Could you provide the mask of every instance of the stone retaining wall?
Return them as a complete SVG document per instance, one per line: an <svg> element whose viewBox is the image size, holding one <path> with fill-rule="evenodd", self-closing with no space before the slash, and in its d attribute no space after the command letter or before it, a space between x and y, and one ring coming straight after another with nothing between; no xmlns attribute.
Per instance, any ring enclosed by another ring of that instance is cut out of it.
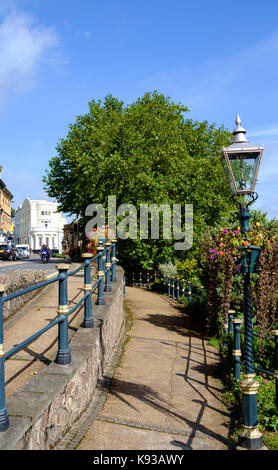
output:
<svg viewBox="0 0 278 470"><path fill-rule="evenodd" d="M0 274L0 284L4 284L6 286L5 295L7 295L27 288L46 280L46 274L42 271L39 270L21 273ZM10 317L20 309L30 300L42 290L42 288L27 293L4 303L3 316L5 320Z"/></svg>
<svg viewBox="0 0 278 470"><path fill-rule="evenodd" d="M105 306L93 305L93 314L95 322L94 328L88 329L80 327L74 335L70 343L71 361L70 365L60 365L53 363L40 369L37 375L33 377L17 393L7 398L7 408L10 419L10 426L8 430L0 434L0 449L11 450L15 449L40 450L54 449L61 439L86 409L96 392L98 382L102 377L104 368L109 362L116 344L123 328L125 316L123 306L123 295L122 290L123 270L117 266L117 282L112 283L112 293L105 293Z"/></svg>

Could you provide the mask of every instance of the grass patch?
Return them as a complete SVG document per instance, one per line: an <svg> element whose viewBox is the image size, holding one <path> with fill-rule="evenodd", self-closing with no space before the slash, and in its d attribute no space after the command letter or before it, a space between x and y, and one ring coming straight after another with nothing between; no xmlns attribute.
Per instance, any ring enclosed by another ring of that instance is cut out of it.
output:
<svg viewBox="0 0 278 470"><path fill-rule="evenodd" d="M278 431L274 432L266 432L264 435L263 440L266 447L271 450L278 450Z"/></svg>
<svg viewBox="0 0 278 470"><path fill-rule="evenodd" d="M123 301L125 312L126 310L128 325L128 331L130 330L133 324L133 316L130 308L126 299L124 299L124 303Z"/></svg>
<svg viewBox="0 0 278 470"><path fill-rule="evenodd" d="M129 307L128 308L128 303L124 298L124 310L126 314L126 318L125 320L127 324L126 337L123 342L121 347L121 351L118 357L116 365L114 371L113 376L114 378L114 375L121 362L123 355L124 355L126 346L130 340L130 336L128 334L128 330L129 332L131 328L133 323L133 318L132 313Z"/></svg>
<svg viewBox="0 0 278 470"><path fill-rule="evenodd" d="M220 347L220 339L216 337L213 337L209 340L208 345L217 349L221 348Z"/></svg>

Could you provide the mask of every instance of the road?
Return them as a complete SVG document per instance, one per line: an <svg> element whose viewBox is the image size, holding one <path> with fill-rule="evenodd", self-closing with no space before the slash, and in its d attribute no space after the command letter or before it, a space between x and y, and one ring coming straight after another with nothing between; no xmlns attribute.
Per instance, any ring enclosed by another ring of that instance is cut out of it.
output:
<svg viewBox="0 0 278 470"><path fill-rule="evenodd" d="M0 274L25 271L26 270L42 270L48 274L54 273L56 270L56 265L61 263L65 263L65 260L60 258L50 258L49 263L43 264L38 254L32 254L29 259L24 260L12 261L6 261L0 260Z"/></svg>

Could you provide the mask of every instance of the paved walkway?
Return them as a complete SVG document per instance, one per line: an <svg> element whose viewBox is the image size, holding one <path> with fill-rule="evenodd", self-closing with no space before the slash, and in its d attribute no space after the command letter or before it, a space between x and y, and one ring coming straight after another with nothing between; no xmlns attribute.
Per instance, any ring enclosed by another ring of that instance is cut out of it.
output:
<svg viewBox="0 0 278 470"><path fill-rule="evenodd" d="M198 327L176 302L167 297L134 287L126 287L126 308L132 316L132 325L127 334L127 339L103 406L95 416L85 435L75 449L80 450L191 450L226 450L230 419L221 402L221 383L217 377L217 368L219 357L216 350L208 346L206 341L202 338Z"/></svg>
<svg viewBox="0 0 278 470"><path fill-rule="evenodd" d="M49 324L53 319L57 318L58 298L58 282L55 282L39 293L31 300L18 313L4 322L4 345L5 351L8 351L21 342ZM55 360L58 347L58 326L50 329L40 337L18 352L5 362L5 370L6 398L13 394L45 365ZM80 272L68 279L68 286L69 308L74 307L84 294L83 288L84 284L83 269ZM83 321L84 315L84 303L69 318L69 340ZM71 266L72 269L77 266ZM92 271L95 272L95 266Z"/></svg>

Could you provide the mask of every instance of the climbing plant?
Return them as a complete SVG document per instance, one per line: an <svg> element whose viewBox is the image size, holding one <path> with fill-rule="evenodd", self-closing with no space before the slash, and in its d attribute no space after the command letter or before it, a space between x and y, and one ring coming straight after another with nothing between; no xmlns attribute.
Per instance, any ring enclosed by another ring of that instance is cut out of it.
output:
<svg viewBox="0 0 278 470"><path fill-rule="evenodd" d="M243 284L240 272L241 253L239 249L242 246L261 246L261 252L259 262L259 274L252 274L253 313L262 336L266 335L276 320L276 316L278 301L278 239L276 227L270 229L258 222L254 222L243 238L240 227L223 229L213 234L205 234L201 239L203 267L207 275L207 297L206 310L208 326L212 330L218 329L220 333L228 314L229 307L234 307L238 310L242 310L242 292ZM234 289L238 290L235 295Z"/></svg>

